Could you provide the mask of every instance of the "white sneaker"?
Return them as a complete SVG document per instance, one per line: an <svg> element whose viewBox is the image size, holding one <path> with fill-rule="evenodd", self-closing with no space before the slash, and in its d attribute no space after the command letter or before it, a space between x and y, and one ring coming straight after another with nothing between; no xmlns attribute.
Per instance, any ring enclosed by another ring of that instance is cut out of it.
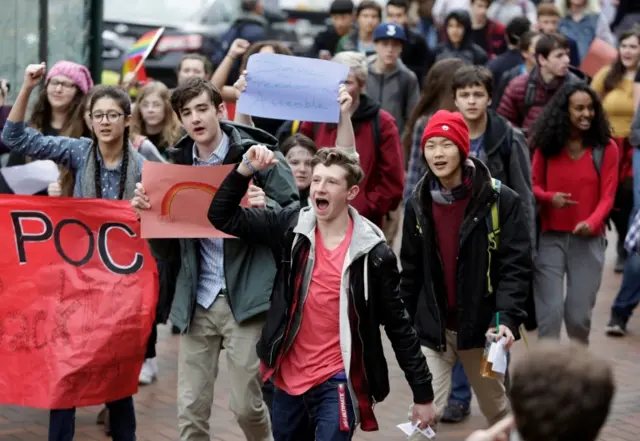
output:
<svg viewBox="0 0 640 441"><path fill-rule="evenodd" d="M158 372L158 368L157 363L155 358L151 359L146 359L143 364L141 371L139 375L139 385L148 385L153 383L153 381L157 379Z"/></svg>

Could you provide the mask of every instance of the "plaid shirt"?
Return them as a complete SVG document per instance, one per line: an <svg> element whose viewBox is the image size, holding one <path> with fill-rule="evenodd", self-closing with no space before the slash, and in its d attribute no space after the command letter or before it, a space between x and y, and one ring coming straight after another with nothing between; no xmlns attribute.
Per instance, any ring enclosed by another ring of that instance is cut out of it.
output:
<svg viewBox="0 0 640 441"><path fill-rule="evenodd" d="M431 116L423 116L416 121L416 122L413 132L412 142L408 166L408 170L405 177L404 201L405 203L409 200L414 189L427 170L427 167L423 155L421 143L421 138L428 120Z"/></svg>
<svg viewBox="0 0 640 441"><path fill-rule="evenodd" d="M634 217L629 227L628 232L626 236L624 246L627 251L631 253L639 251L638 248L640 237L640 211L634 216Z"/></svg>

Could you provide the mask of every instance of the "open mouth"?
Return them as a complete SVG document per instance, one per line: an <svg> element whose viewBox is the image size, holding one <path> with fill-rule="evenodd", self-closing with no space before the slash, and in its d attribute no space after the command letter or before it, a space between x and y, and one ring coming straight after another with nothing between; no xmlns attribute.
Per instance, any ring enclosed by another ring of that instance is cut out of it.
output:
<svg viewBox="0 0 640 441"><path fill-rule="evenodd" d="M112 132L110 129L101 129L100 131L99 129L99 134L103 136L110 136Z"/></svg>
<svg viewBox="0 0 640 441"><path fill-rule="evenodd" d="M198 127L194 128L194 133L197 135L202 135L205 131L206 130L202 127Z"/></svg>
<svg viewBox="0 0 640 441"><path fill-rule="evenodd" d="M316 206L318 209L323 211L327 209L329 205L329 201L325 199L321 198L316 198Z"/></svg>
<svg viewBox="0 0 640 441"><path fill-rule="evenodd" d="M434 163L434 166L439 169L446 167L447 163L446 161L438 161Z"/></svg>

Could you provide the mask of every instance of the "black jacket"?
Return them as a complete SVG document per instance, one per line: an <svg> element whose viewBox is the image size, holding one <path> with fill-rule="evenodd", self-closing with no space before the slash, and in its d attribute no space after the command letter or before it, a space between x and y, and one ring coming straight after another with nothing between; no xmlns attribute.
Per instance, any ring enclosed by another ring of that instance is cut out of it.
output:
<svg viewBox="0 0 640 441"><path fill-rule="evenodd" d="M359 397L366 395L371 403L383 400L389 393L388 372L379 327L383 324L388 337L391 342L399 364L403 370L414 395L414 403L425 403L434 400L430 374L417 337L399 294L399 276L396 257L386 244L382 232L351 208L351 214L354 221L354 231L349 253L355 253L349 271L348 307L352 339L351 368L350 376L355 394ZM310 277L311 242L305 230L314 231L315 219L311 208L300 209L296 203L279 210L246 209L238 205L245 194L250 180L234 170L228 175L215 195L209 210L209 220L219 230L247 241L268 245L282 257L274 284L267 319L257 349L260 359L270 368L275 368L290 345L300 323L302 307L307 292L301 287L303 278ZM361 249L355 243L357 235L368 238L368 247ZM369 240L375 234L379 239ZM368 272L368 281L363 279ZM364 296L367 287L368 299ZM365 261L369 266L365 271Z"/></svg>
<svg viewBox="0 0 640 441"><path fill-rule="evenodd" d="M460 241L456 282L457 335L457 350L464 350L484 347L488 328L495 326L496 312L500 312L500 324L506 325L518 339L518 328L526 317L525 306L530 287L532 264L530 235L520 199L514 191L503 184L498 194L491 185L489 170L479 160L472 158L475 168L471 197L460 232ZM442 265L437 243L432 212L432 201L428 181L435 178L428 172L416 188L405 208L401 255L402 270L401 295L414 322L422 345L436 351L446 351L445 326L448 311L448 304ZM487 277L488 261L488 228L485 219L490 213L491 205L499 198L500 231L498 249L492 253L491 274L493 294L489 294Z"/></svg>

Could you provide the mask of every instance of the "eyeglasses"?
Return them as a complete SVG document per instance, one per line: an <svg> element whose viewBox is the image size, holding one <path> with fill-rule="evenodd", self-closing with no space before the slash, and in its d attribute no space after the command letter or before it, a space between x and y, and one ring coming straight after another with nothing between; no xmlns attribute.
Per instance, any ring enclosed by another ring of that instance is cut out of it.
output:
<svg viewBox="0 0 640 441"><path fill-rule="evenodd" d="M105 117L109 123L113 123L117 122L120 118L126 114L113 111L104 113L102 112L94 112L90 114L92 120L98 123L102 122Z"/></svg>
<svg viewBox="0 0 640 441"><path fill-rule="evenodd" d="M66 89L71 89L75 87L75 84L72 82L64 81L53 79L48 83L49 86L53 88L58 88L56 87L61 86Z"/></svg>

